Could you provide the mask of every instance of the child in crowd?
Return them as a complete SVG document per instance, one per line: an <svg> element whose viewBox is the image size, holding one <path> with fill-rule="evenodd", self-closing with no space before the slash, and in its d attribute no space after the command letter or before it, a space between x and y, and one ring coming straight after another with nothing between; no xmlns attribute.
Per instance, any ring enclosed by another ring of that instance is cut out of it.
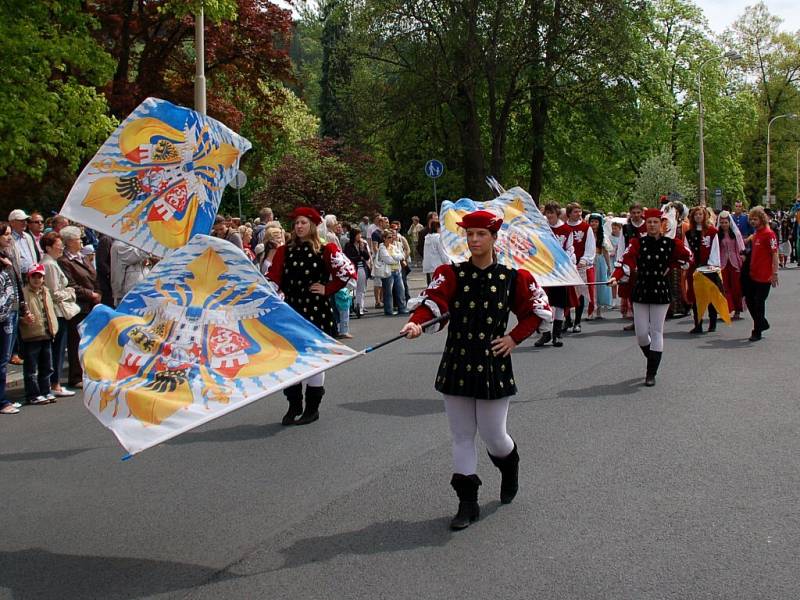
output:
<svg viewBox="0 0 800 600"><path fill-rule="evenodd" d="M50 389L50 378L53 370L51 348L53 339L58 330L58 323L51 294L44 284L45 266L37 263L28 271L28 283L23 286L23 294L32 319L20 321L19 327L22 341L24 358L23 371L26 400L29 404L36 405L55 403L55 398Z"/></svg>

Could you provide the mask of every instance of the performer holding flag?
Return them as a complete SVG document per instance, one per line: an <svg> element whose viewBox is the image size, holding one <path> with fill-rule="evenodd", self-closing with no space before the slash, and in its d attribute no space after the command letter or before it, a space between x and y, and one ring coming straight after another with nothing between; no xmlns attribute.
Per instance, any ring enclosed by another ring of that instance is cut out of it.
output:
<svg viewBox="0 0 800 600"><path fill-rule="evenodd" d="M644 211L647 233L643 238L633 237L617 265L608 284L614 286L619 282L624 283L635 274L636 278L631 295L633 305L635 330L638 342L647 362L645 385L649 387L654 386L663 351L663 335L664 323L671 300L671 292L667 274L670 268L674 268L679 265L683 268L690 268L692 261L692 252L679 240L662 236L661 210L657 209L648 209Z"/></svg>
<svg viewBox="0 0 800 600"><path fill-rule="evenodd" d="M545 291L553 311L553 326L552 333L548 331L543 332L540 338L533 345L537 347L541 347L552 341L553 347L563 347L562 334L565 315L565 310L569 310L569 286L545 286ZM561 207L557 202L551 202L545 205L543 212L553 233L559 241L562 248L568 255L574 264L575 258L573 246L573 236L572 229L559 218Z"/></svg>
<svg viewBox="0 0 800 600"><path fill-rule="evenodd" d="M479 210L464 215L458 225L465 229L470 255L469 261L444 265L437 268L427 289L408 305L416 311L401 331L410 339L422 334L421 323L449 312L450 322L447 340L434 387L443 394L452 436L454 473L450 482L459 499L459 510L450 523L451 530L464 529L479 518L478 491L481 481L477 474L476 432L485 441L491 461L502 473L501 502L510 504L517 492L519 457L516 444L505 430L510 398L516 391L510 356L511 351L534 332L540 323L550 321L552 317L546 294L527 270L515 270L497 263L494 245L503 220L491 212ZM505 333L510 310L516 314L519 323L509 333Z"/></svg>
<svg viewBox="0 0 800 600"><path fill-rule="evenodd" d="M294 223L290 243L278 248L275 254L267 276L283 292L285 301L296 311L331 337L337 335L332 306L328 298L345 286L350 279L355 277L354 267L350 261L334 243L322 245L317 228L323 222L319 212L309 207L298 207L289 215ZM283 426L308 424L320 418L318 410L324 393L324 371L306 380L305 411L303 405L302 382L284 389L284 393L289 403L289 408L282 420Z"/></svg>

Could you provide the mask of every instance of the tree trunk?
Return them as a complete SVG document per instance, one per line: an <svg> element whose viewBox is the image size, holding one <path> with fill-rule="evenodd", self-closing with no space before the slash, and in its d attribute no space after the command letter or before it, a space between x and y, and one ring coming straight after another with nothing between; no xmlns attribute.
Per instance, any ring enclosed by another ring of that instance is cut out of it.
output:
<svg viewBox="0 0 800 600"><path fill-rule="evenodd" d="M530 106L531 118L531 128L532 150L531 154L529 191L534 202L539 203L543 184L543 166L545 153L544 144L544 136L547 128L549 103L546 97L535 90L531 90Z"/></svg>

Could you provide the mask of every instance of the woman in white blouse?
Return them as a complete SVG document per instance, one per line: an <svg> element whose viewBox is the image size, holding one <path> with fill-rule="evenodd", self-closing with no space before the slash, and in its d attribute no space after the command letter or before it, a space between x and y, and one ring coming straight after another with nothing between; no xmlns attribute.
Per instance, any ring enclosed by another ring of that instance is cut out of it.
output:
<svg viewBox="0 0 800 600"><path fill-rule="evenodd" d="M408 314L405 298L405 290L401 274L402 262L406 259L401 247L395 243L395 232L391 230L385 230L383 234L383 241L378 250L378 261L387 267L388 274L382 275L382 283L384 302L384 315L389 316L396 314ZM396 299L398 306L398 312L393 311L393 303Z"/></svg>
<svg viewBox="0 0 800 600"><path fill-rule="evenodd" d="M428 284L430 284L432 274L440 265L449 263L450 259L445 250L441 240L440 225L439 221L432 221L429 226L429 232L424 239L424 244L423 261L422 265Z"/></svg>
<svg viewBox="0 0 800 600"><path fill-rule="evenodd" d="M54 308L58 321L58 331L52 342L53 370L50 380L52 393L58 397L67 397L75 395L75 392L61 386L60 380L65 354L67 338L68 322L80 312L80 308L76 302L75 288L68 286L68 280L57 261L64 251L64 244L57 232L49 232L40 238L40 246L43 252L42 263L45 268L45 285L49 290L53 299Z"/></svg>

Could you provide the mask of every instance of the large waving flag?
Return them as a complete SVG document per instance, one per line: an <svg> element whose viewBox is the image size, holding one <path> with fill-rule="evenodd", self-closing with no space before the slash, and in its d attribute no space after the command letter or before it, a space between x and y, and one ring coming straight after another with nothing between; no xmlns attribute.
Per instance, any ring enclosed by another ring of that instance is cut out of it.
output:
<svg viewBox="0 0 800 600"><path fill-rule="evenodd" d="M452 260L458 262L467 260L470 255L464 231L457 224L465 213L477 210L490 210L503 218L503 224L498 236L496 247L499 262L511 268L522 268L533 274L541 286L583 285L582 281L570 257L563 249L530 195L523 188L516 187L502 193L496 198L487 202L478 202L463 198L454 203L450 201L443 202L440 210L441 236L443 244Z"/></svg>
<svg viewBox="0 0 800 600"><path fill-rule="evenodd" d="M225 240L199 235L157 265L146 279L133 288L115 311L99 304L81 325L81 359L84 370L84 401L87 408L107 427L111 429L130 454L134 454L361 354L333 340L290 308L239 249Z"/></svg>
<svg viewBox="0 0 800 600"><path fill-rule="evenodd" d="M726 324L731 325L732 321L728 308L728 303L724 291L723 283L720 270L714 267L700 267L693 274L693 285L698 313L698 320L703 318L709 306L713 306L716 310L720 317Z"/></svg>
<svg viewBox="0 0 800 600"><path fill-rule="evenodd" d="M61 211L68 218L159 256L164 256L167 250L182 247L197 233L206 234L210 232L224 189L237 173L240 157L251 148L250 142L214 119L160 99L148 98L124 120L87 165L73 186Z"/></svg>

